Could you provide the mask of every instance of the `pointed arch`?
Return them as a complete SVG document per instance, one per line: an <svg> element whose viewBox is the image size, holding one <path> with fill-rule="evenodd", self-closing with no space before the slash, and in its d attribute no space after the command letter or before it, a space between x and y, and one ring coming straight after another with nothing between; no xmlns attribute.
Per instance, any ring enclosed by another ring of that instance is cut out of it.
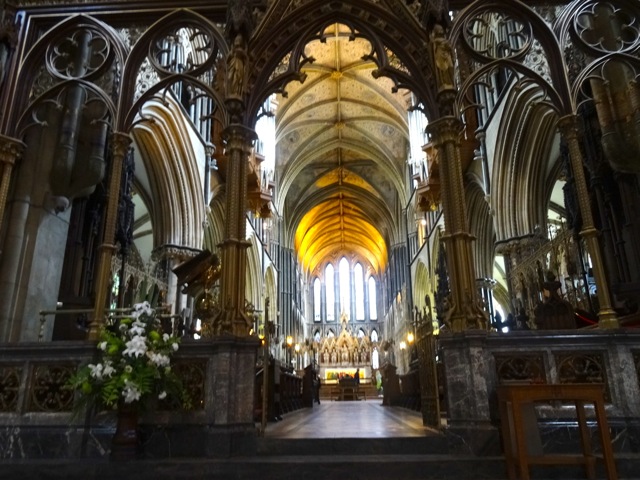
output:
<svg viewBox="0 0 640 480"><path fill-rule="evenodd" d="M249 88L252 93L248 103L248 118L254 118L267 95L280 89L292 80L304 81L297 73L301 65L309 61L304 55L304 46L329 24L342 23L348 25L372 43L371 58L378 62L378 75L391 77L398 88L408 88L417 94L429 116L435 116L438 110L434 93L428 86L433 77L432 68L424 49L428 40L426 32L401 1L391 12L383 6L372 4L367 5L366 16L362 16L363 8L355 3L329 2L322 0L310 0L299 8L288 10L284 2L273 2L259 28L251 39L250 48L255 54L255 67L249 79ZM286 57L291 62L282 74L272 79L272 72L277 71L280 63ZM396 56L394 60L389 59L390 52Z"/></svg>
<svg viewBox="0 0 640 480"><path fill-rule="evenodd" d="M204 240L204 248L212 252L217 251L218 247L223 241L224 225L226 215L225 210L225 194L215 196L211 203L207 213L207 225L205 229Z"/></svg>
<svg viewBox="0 0 640 480"><path fill-rule="evenodd" d="M245 290L245 298L255 306L259 306L261 301L263 275L261 263L260 254L262 247L256 235L252 234L249 239L250 245L247 251L247 258Z"/></svg>
<svg viewBox="0 0 640 480"><path fill-rule="evenodd" d="M210 97L212 101L212 110L209 115L214 116L219 111L226 112L223 96L210 86L216 76L217 66L220 59L225 58L229 50L226 40L216 25L201 15L187 9L179 9L170 13L152 25L137 41L125 63L122 78L122 87L118 105L119 116L117 125L120 131L129 131L139 115L139 111L148 100L155 96L165 99L171 95L171 87L181 82L193 89L193 95ZM168 34L175 38L180 36L174 32L188 30L188 50L190 50L188 61L180 65L164 64L161 45ZM147 79L143 82L138 81L141 74Z"/></svg>
<svg viewBox="0 0 640 480"><path fill-rule="evenodd" d="M432 278L430 275L427 267L422 260L419 260L415 272L415 279L413 283L413 299L415 307L421 309L426 306L425 299L426 296L432 296Z"/></svg>
<svg viewBox="0 0 640 480"><path fill-rule="evenodd" d="M269 313L268 317L272 322L277 323L277 273L273 266L271 265L266 268L264 283L265 281L265 299L269 297Z"/></svg>
<svg viewBox="0 0 640 480"><path fill-rule="evenodd" d="M542 94L537 87L531 85L526 89L511 90L505 101L504 109L499 128L504 133L496 138L496 144L487 144L489 154L493 159L491 183L493 187L491 195L491 210L495 212L495 225L496 241L501 242L533 233L536 225L541 226L546 224L546 202L557 176L556 164L559 154L559 142L557 134L557 114L546 106L535 104ZM553 181L549 182L552 171Z"/></svg>
<svg viewBox="0 0 640 480"><path fill-rule="evenodd" d="M154 246L174 245L198 249L202 248L202 225L205 219L203 188L204 182L204 150L202 145L195 141L190 127L175 101L171 100L166 103L151 101L144 106L143 111L145 121L137 124L133 129L132 134L143 161L144 171L136 171L136 187L150 201L147 205L154 225Z"/></svg>
<svg viewBox="0 0 640 480"><path fill-rule="evenodd" d="M493 278L493 267L495 252L495 237L493 225L493 219L491 215L489 205L485 199L484 192L478 183L474 182L470 182L467 186L465 199L466 199L469 222L469 232L476 237L476 241L472 243L474 263L474 268L477 278Z"/></svg>
<svg viewBox="0 0 640 480"><path fill-rule="evenodd" d="M71 16L56 25L36 41L23 58L18 69L17 85L31 85L48 74L53 80L53 87L30 99L35 92L33 88L20 88L15 90L18 94L0 120L5 127L8 135L19 137L19 132L34 120L22 113L29 110L29 106L38 103L40 98L50 98L70 84L78 84L94 92L107 105L112 121L117 117L116 105L118 101L93 83L96 79L104 75L114 65L123 66L126 58L126 49L119 35L107 24L91 16L80 14ZM50 45L68 40L70 36L83 31L87 32L93 39L102 38L104 49L100 52L101 60L99 64L90 66L81 76L75 77L56 68L54 60L54 51ZM16 121L15 117L21 116L22 120Z"/></svg>

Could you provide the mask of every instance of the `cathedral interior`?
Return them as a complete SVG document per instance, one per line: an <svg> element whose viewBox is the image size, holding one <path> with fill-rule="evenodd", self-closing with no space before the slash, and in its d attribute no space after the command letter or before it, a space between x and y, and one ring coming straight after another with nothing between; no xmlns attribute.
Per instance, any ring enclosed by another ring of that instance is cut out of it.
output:
<svg viewBox="0 0 640 480"><path fill-rule="evenodd" d="M173 447L187 431L208 442L198 455L232 457L254 445L256 412L279 418L287 385L305 398L310 371L325 393L338 391L344 401L344 380L352 379L385 404L419 411L425 424L448 440L448 453L502 454L500 426L505 420L496 395L509 385L599 385L590 422L604 401L615 455L637 456L640 443L640 187L640 11L638 0L341 0L0 0L0 343L0 426L11 441L0 449L1 458L49 458L51 449L17 453L18 442L38 442L45 429L65 446L63 457L104 457L114 426L98 412L72 420L74 393L63 387L79 366L90 362L101 331L138 303L147 302L159 313L166 331L181 338L180 371L197 402L195 410L146 417L147 428L168 428ZM567 411L552 403L538 409L557 422L539 427L549 440ZM101 440L86 444L79 425ZM281 406L265 405L279 387ZM572 423L567 436L577 441L580 425ZM466 438L464 449L450 439Z"/></svg>

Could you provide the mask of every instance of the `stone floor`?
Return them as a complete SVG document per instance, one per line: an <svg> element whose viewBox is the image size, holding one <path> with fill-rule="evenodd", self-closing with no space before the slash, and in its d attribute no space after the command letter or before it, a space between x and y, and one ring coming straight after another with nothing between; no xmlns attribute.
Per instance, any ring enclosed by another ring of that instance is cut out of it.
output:
<svg viewBox="0 0 640 480"><path fill-rule="evenodd" d="M437 434L436 432L422 425L421 413L400 408L392 408L383 406L381 397L372 400L360 401L324 401L319 404L314 404L313 409L306 408L285 414L283 421L266 424L265 438L381 438L400 437L420 437Z"/></svg>

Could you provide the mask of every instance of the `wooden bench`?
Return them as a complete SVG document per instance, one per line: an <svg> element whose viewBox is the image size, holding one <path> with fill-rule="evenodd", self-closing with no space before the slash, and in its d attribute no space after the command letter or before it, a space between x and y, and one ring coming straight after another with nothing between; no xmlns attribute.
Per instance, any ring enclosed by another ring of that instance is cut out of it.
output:
<svg viewBox="0 0 640 480"><path fill-rule="evenodd" d="M497 388L501 419L502 432L508 476L510 480L516 480L516 468L519 468L520 480L530 480L529 465L584 465L588 479L595 479L595 457L592 452L591 444L584 407L585 403L593 404L602 447L602 456L608 480L616 480L617 476L604 404L603 384L518 384L516 385L504 385ZM560 401L571 402L575 404L582 448L582 455L543 454L542 450L533 452L527 443L527 433L525 426L528 414L536 421L533 402Z"/></svg>

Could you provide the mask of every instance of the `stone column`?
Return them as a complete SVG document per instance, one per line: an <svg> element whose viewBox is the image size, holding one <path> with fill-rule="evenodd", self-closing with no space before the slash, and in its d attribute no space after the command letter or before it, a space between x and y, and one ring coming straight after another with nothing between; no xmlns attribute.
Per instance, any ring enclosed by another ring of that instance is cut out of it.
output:
<svg viewBox="0 0 640 480"><path fill-rule="evenodd" d="M129 135L119 132L114 132L112 139L112 162L110 176L103 242L99 247L98 267L95 279L95 294L96 294L93 319L90 325L88 336L89 340L97 340L101 326L104 322L105 306L109 292L111 265L111 259L117 249L114 243L119 202L119 196L122 170L124 159L131 142Z"/></svg>
<svg viewBox="0 0 640 480"><path fill-rule="evenodd" d="M252 325L250 320L245 313L245 299L247 248L251 245L246 239L246 218L248 187L247 183L248 159L254 141L256 137L255 131L244 125L246 85L246 73L249 68L246 40L251 28L247 1L230 2L228 14L230 29L231 48L226 60L226 97L225 104L231 122L223 132L227 165L226 184L226 220L223 241L221 245L221 285L219 301L224 317L216 329L218 333L231 334L242 337L248 335Z"/></svg>
<svg viewBox="0 0 640 480"><path fill-rule="evenodd" d="M429 125L428 130L440 157L440 176L442 184L442 192L443 212L445 220L445 234L442 239L446 246L447 266L450 282L451 296L445 318L445 322L452 332L460 332L470 329L487 329L487 318L477 299L472 252L472 242L474 238L468 231L468 227L460 150L459 135L462 129L460 120L452 116L444 116Z"/></svg>
<svg viewBox="0 0 640 480"><path fill-rule="evenodd" d="M16 139L0 135L0 164L2 167L2 177L0 181L0 227L3 221L10 181L13 167L22 154L25 146L22 142Z"/></svg>
<svg viewBox="0 0 640 480"><path fill-rule="evenodd" d="M612 307L608 282L603 262L599 238L599 232L595 227L593 219L587 185L583 169L583 159L578 138L578 120L576 115L569 115L560 119L559 126L561 133L566 140L569 148L571 166L575 180L578 202L582 219L582 227L580 234L585 240L592 261L594 277L597 288L597 293L600 307L599 314L599 326L603 328L618 328L619 324L616 314Z"/></svg>
<svg viewBox="0 0 640 480"><path fill-rule="evenodd" d="M247 181L247 162L255 135L254 131L240 124L231 124L224 132L226 143L227 166L226 189L226 219L224 240L220 246L222 267L220 305L231 320L231 325L225 325L230 331L225 332L240 336L247 336L251 327L244 314L247 255L246 251L250 244L246 239Z"/></svg>
<svg viewBox="0 0 640 480"><path fill-rule="evenodd" d="M211 399L211 404L213 408L213 420L210 432L210 443L208 447L208 455L226 457L240 454L238 448L251 448L246 441L255 437L256 430L253 417L255 371L256 359L260 340L256 337L219 336L212 341L211 360L207 374L213 381L207 382L208 388L207 396Z"/></svg>
<svg viewBox="0 0 640 480"><path fill-rule="evenodd" d="M496 430L492 424L493 396L495 392L495 378L493 358L486 344L490 335L486 332L476 330L453 335L447 332L438 336L438 345L445 372L445 389L446 395L448 424L445 432L450 440L450 448L454 453L477 454L481 451L486 454L488 446L495 442Z"/></svg>

